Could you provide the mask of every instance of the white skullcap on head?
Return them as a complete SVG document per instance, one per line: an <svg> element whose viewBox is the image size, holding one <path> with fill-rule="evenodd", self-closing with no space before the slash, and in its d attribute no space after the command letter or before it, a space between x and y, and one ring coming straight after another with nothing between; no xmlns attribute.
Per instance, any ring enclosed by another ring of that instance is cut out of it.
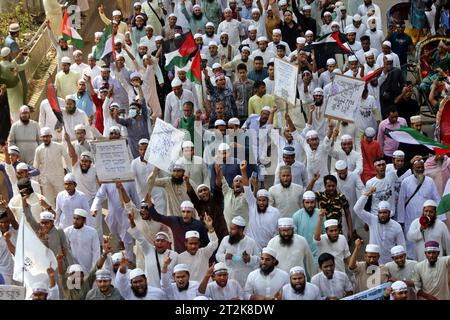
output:
<svg viewBox="0 0 450 320"><path fill-rule="evenodd" d="M199 185L198 185L196 190L197 190L198 193L199 191L199 190L203 188L208 188L206 189L210 190L209 186L205 184L201 184Z"/></svg>
<svg viewBox="0 0 450 320"><path fill-rule="evenodd" d="M392 283L391 288L393 293L394 292L404 291L408 290L408 288L405 282L399 280Z"/></svg>
<svg viewBox="0 0 450 320"><path fill-rule="evenodd" d="M95 32L94 35L96 38L99 38L103 36L103 32Z"/></svg>
<svg viewBox="0 0 450 320"><path fill-rule="evenodd" d="M40 135L43 136L52 135L52 130L48 127L44 127L40 129Z"/></svg>
<svg viewBox="0 0 450 320"><path fill-rule="evenodd" d="M265 106L261 109L261 113L263 111L270 112L271 110L272 109L268 106Z"/></svg>
<svg viewBox="0 0 450 320"><path fill-rule="evenodd" d="M401 255L406 254L406 251L404 247L400 245L399 245L392 247L390 251L392 257L398 256Z"/></svg>
<svg viewBox="0 0 450 320"><path fill-rule="evenodd" d="M292 227L294 226L294 222L292 218L287 217L283 217L278 219L278 228L285 228Z"/></svg>
<svg viewBox="0 0 450 320"><path fill-rule="evenodd" d="M365 136L371 138L369 137L373 137L377 134L376 133L375 129L371 127L367 127L364 132L364 134Z"/></svg>
<svg viewBox="0 0 450 320"><path fill-rule="evenodd" d="M303 193L303 200L315 200L316 198L316 196L314 192L309 190Z"/></svg>
<svg viewBox="0 0 450 320"><path fill-rule="evenodd" d="M12 145L8 147L8 153L20 154L20 150L17 146L13 145Z"/></svg>
<svg viewBox="0 0 450 320"><path fill-rule="evenodd" d="M199 33L197 33L194 35L194 39L202 38L203 40L203 35Z"/></svg>
<svg viewBox="0 0 450 320"><path fill-rule="evenodd" d="M254 26L254 25L250 25L248 28L248 31L254 31L258 29Z"/></svg>
<svg viewBox="0 0 450 320"><path fill-rule="evenodd" d="M315 88L313 91L313 95L323 95L324 93L323 89L319 87Z"/></svg>
<svg viewBox="0 0 450 320"><path fill-rule="evenodd" d="M31 287L33 293L41 292L42 293L48 293L48 285L42 282L35 282Z"/></svg>
<svg viewBox="0 0 450 320"><path fill-rule="evenodd" d="M224 31L220 33L220 37L224 36L225 35L229 36L227 35L229 35L228 32Z"/></svg>
<svg viewBox="0 0 450 320"><path fill-rule="evenodd" d="M325 11L327 12L324 12L323 16L331 16L331 13L329 11Z"/></svg>
<svg viewBox="0 0 450 320"><path fill-rule="evenodd" d="M257 8L253 8L251 12L253 13L251 14L255 13L259 13L260 15L260 10Z"/></svg>
<svg viewBox="0 0 450 320"><path fill-rule="evenodd" d="M68 57L62 57L61 62L63 64L71 64L71 59Z"/></svg>
<svg viewBox="0 0 450 320"><path fill-rule="evenodd" d="M329 219L324 222L324 227L327 228L333 226L338 226L338 220L336 219Z"/></svg>
<svg viewBox="0 0 450 320"><path fill-rule="evenodd" d="M176 14L172 13L168 16L170 17L168 18L175 17L177 18Z"/></svg>
<svg viewBox="0 0 450 320"><path fill-rule="evenodd" d="M395 152L394 150L393 157L394 158L403 158L405 157L405 153L401 150L396 150Z"/></svg>
<svg viewBox="0 0 450 320"><path fill-rule="evenodd" d="M112 16L120 16L121 15L121 11L117 10L115 10L112 12Z"/></svg>
<svg viewBox="0 0 450 320"><path fill-rule="evenodd" d="M232 12L232 9L228 7L224 9L224 12Z"/></svg>
<svg viewBox="0 0 450 320"><path fill-rule="evenodd" d="M240 122L238 118L231 118L230 120L229 118L228 125L232 124L233 125L240 125Z"/></svg>
<svg viewBox="0 0 450 320"><path fill-rule="evenodd" d="M314 130L309 130L306 134L306 138L307 140L311 138L314 138L318 137L318 132Z"/></svg>
<svg viewBox="0 0 450 320"><path fill-rule="evenodd" d="M246 226L246 222L244 218L241 216L237 216L233 218L231 222L236 225L239 226L244 227Z"/></svg>
<svg viewBox="0 0 450 320"><path fill-rule="evenodd" d="M391 208L390 203L386 201L381 201L378 205L378 210L389 210L390 212Z"/></svg>
<svg viewBox="0 0 450 320"><path fill-rule="evenodd" d="M309 5L304 5L302 9L304 10L302 11L308 10L312 10L312 7Z"/></svg>
<svg viewBox="0 0 450 320"><path fill-rule="evenodd" d="M86 130L85 126L82 124L77 124L74 128L75 133L77 131L79 131Z"/></svg>
<svg viewBox="0 0 450 320"><path fill-rule="evenodd" d="M305 33L305 36L313 36L314 34L311 30L307 30Z"/></svg>
<svg viewBox="0 0 450 320"><path fill-rule="evenodd" d="M172 88L177 87L182 85L182 83L180 79L176 77L176 78L173 79L171 83Z"/></svg>
<svg viewBox="0 0 450 320"><path fill-rule="evenodd" d="M341 136L341 142L349 141L353 141L352 136L349 135L349 134L345 134Z"/></svg>
<svg viewBox="0 0 450 320"><path fill-rule="evenodd" d="M192 230L191 231L187 231L185 234L185 239L192 238L197 238L199 239L200 237L199 232Z"/></svg>
<svg viewBox="0 0 450 320"><path fill-rule="evenodd" d="M3 47L0 52L0 56L2 57L6 57L7 56L11 53L11 49L8 47Z"/></svg>
<svg viewBox="0 0 450 320"><path fill-rule="evenodd" d="M98 269L95 274L96 276L96 280L105 280L112 279L111 276L111 272L109 270L103 269Z"/></svg>
<svg viewBox="0 0 450 320"><path fill-rule="evenodd" d="M304 44L306 43L306 39L303 37L297 37L296 39L296 43L299 44Z"/></svg>
<svg viewBox="0 0 450 320"><path fill-rule="evenodd" d="M374 56L374 54L372 50L370 50L364 53L365 58L366 57Z"/></svg>
<svg viewBox="0 0 450 320"><path fill-rule="evenodd" d="M222 68L221 64L216 62L216 64L215 62L212 66L212 69L221 68Z"/></svg>
<svg viewBox="0 0 450 320"><path fill-rule="evenodd" d="M257 198L260 197L264 197L269 198L269 192L265 189L261 189L259 190L258 190L257 194Z"/></svg>
<svg viewBox="0 0 450 320"><path fill-rule="evenodd" d="M195 4L192 8L193 10L198 8L201 9L201 6L197 4Z"/></svg>
<svg viewBox="0 0 450 320"><path fill-rule="evenodd" d="M241 48L241 52L245 50L249 52L250 54L251 51L249 47L248 46L244 46Z"/></svg>
<svg viewBox="0 0 450 320"><path fill-rule="evenodd" d="M343 170L347 168L347 164L345 160L338 160L335 164L335 169L338 170Z"/></svg>
<svg viewBox="0 0 450 320"><path fill-rule="evenodd" d="M141 269L140 268L136 268L130 271L130 280L131 280L137 277L141 276L145 276L145 272Z"/></svg>
<svg viewBox="0 0 450 320"><path fill-rule="evenodd" d="M343 2L339 1L338 0L335 4L335 7L339 7L343 5Z"/></svg>
<svg viewBox="0 0 450 320"><path fill-rule="evenodd" d="M121 131L119 127L117 126L111 126L109 129L109 133L115 132L119 132L120 133Z"/></svg>
<svg viewBox="0 0 450 320"><path fill-rule="evenodd" d="M194 206L192 202L187 200L181 203L180 208L181 210L185 210L194 211Z"/></svg>
<svg viewBox="0 0 450 320"><path fill-rule="evenodd" d="M266 254L270 255L274 258L276 259L277 258L277 254L276 250L273 249L269 247L266 247L262 249L262 254Z"/></svg>
<svg viewBox="0 0 450 320"><path fill-rule="evenodd" d="M80 264L73 264L69 266L66 272L68 273L66 274L70 274L76 272L83 272L83 273L85 272L83 268Z"/></svg>
<svg viewBox="0 0 450 320"><path fill-rule="evenodd" d="M361 17L359 14L355 14L354 16L353 14L353 21L357 21L355 22L360 21L361 21L362 18Z"/></svg>
<svg viewBox="0 0 450 320"><path fill-rule="evenodd" d="M161 35L157 35L155 38L155 41L162 41L164 39Z"/></svg>
<svg viewBox="0 0 450 320"><path fill-rule="evenodd" d="M144 144L149 144L149 140L145 138L141 138L143 139L140 139L138 143L139 145Z"/></svg>
<svg viewBox="0 0 450 320"><path fill-rule="evenodd" d="M381 44L387 46L390 48L391 48L391 42L389 41L385 41Z"/></svg>
<svg viewBox="0 0 450 320"><path fill-rule="evenodd" d="M228 268L225 262L219 262L214 265L214 273L227 272L228 272Z"/></svg>
<svg viewBox="0 0 450 320"><path fill-rule="evenodd" d="M268 41L267 37L263 36L261 36L257 38L257 42L268 42Z"/></svg>
<svg viewBox="0 0 450 320"><path fill-rule="evenodd" d="M118 253L114 253L111 257L112 263L114 264L118 263L122 260L123 256L123 253L121 252L116 252Z"/></svg>
<svg viewBox="0 0 450 320"><path fill-rule="evenodd" d="M81 55L84 53L80 50L76 50L73 52L73 56Z"/></svg>
<svg viewBox="0 0 450 320"><path fill-rule="evenodd" d="M437 207L438 206L436 202L434 200L430 199L428 200L426 200L423 204L423 208L430 206L435 207Z"/></svg>
<svg viewBox="0 0 450 320"><path fill-rule="evenodd" d="M76 178L74 174L71 173L67 173L64 177L64 182L76 182Z"/></svg>
<svg viewBox="0 0 450 320"><path fill-rule="evenodd" d="M19 110L20 113L23 113L30 112L30 110L28 106L26 105L22 105Z"/></svg>
<svg viewBox="0 0 450 320"><path fill-rule="evenodd" d="M193 141L184 141L182 144L182 148L193 148L194 146L195 145L191 142Z"/></svg>
<svg viewBox="0 0 450 320"><path fill-rule="evenodd" d="M142 78L140 73L135 71L136 72L132 72L130 75L130 80L135 79L133 78L137 78L141 79Z"/></svg>
<svg viewBox="0 0 450 320"><path fill-rule="evenodd" d="M134 3L133 6L134 7L142 6L141 2L138 2L138 1Z"/></svg>
<svg viewBox="0 0 450 320"><path fill-rule="evenodd" d="M86 210L79 208L78 208L74 210L74 215L76 215L86 218L88 217L88 212Z"/></svg>
<svg viewBox="0 0 450 320"><path fill-rule="evenodd" d="M350 57L349 55L348 61L350 62L354 62L358 61L357 57L355 55L351 55Z"/></svg>
<svg viewBox="0 0 450 320"><path fill-rule="evenodd" d="M207 22L205 26L206 27L211 27L215 28L214 23L210 22Z"/></svg>
<svg viewBox="0 0 450 320"><path fill-rule="evenodd" d="M368 252L373 253L380 253L380 246L376 244L368 244L366 247L365 252L370 253Z"/></svg>
<svg viewBox="0 0 450 320"><path fill-rule="evenodd" d="M287 4L287 0L280 0L279 3L280 6L286 5Z"/></svg>
<svg viewBox="0 0 450 320"><path fill-rule="evenodd" d="M75 102L77 99L78 98L74 95L72 94L67 95L65 96L65 100L71 100Z"/></svg>
<svg viewBox="0 0 450 320"><path fill-rule="evenodd" d="M281 35L282 34L280 29L273 29L272 34L280 34Z"/></svg>
<svg viewBox="0 0 450 320"><path fill-rule="evenodd" d="M346 10L347 10L345 6L344 5L340 5L339 8L341 11Z"/></svg>
<svg viewBox="0 0 450 320"><path fill-rule="evenodd" d="M237 175L233 178L233 183L235 180L242 179L242 176L241 175Z"/></svg>
<svg viewBox="0 0 450 320"><path fill-rule="evenodd" d="M216 41L210 41L208 45L208 47L214 46L218 46Z"/></svg>
<svg viewBox="0 0 450 320"><path fill-rule="evenodd" d="M40 220L49 220L54 221L54 216L51 212L45 211L44 211L40 213Z"/></svg>
<svg viewBox="0 0 450 320"><path fill-rule="evenodd" d="M19 162L21 163L18 163L15 169L17 170L15 171L20 170L27 170L27 172L29 168L27 164L23 162Z"/></svg>
<svg viewBox="0 0 450 320"><path fill-rule="evenodd" d="M385 57L387 61L393 61L394 59L392 55L390 54L386 54Z"/></svg>
<svg viewBox="0 0 450 320"><path fill-rule="evenodd" d="M339 23L337 21L333 21L332 23L331 21L330 27L337 26L339 26Z"/></svg>
<svg viewBox="0 0 450 320"><path fill-rule="evenodd" d="M169 236L166 232L161 231L159 232L155 235L155 240L164 240L169 241L170 237Z"/></svg>
<svg viewBox="0 0 450 320"><path fill-rule="evenodd" d="M218 147L218 151L223 151L230 150L230 146L226 143L221 143Z"/></svg>
<svg viewBox="0 0 450 320"><path fill-rule="evenodd" d="M326 63L327 65L336 64L336 60L333 58L329 58Z"/></svg>
<svg viewBox="0 0 450 320"><path fill-rule="evenodd" d="M299 266L294 266L296 267L292 267L289 272L291 276L292 275L301 274L305 275L305 271L303 267Z"/></svg>
<svg viewBox="0 0 450 320"><path fill-rule="evenodd" d="M190 272L189 266L186 264L178 264L174 267L173 272L173 273L185 271L188 272Z"/></svg>
<svg viewBox="0 0 450 320"><path fill-rule="evenodd" d="M413 123L420 123L422 120L420 115L414 115L416 116L411 116L410 118L410 122Z"/></svg>

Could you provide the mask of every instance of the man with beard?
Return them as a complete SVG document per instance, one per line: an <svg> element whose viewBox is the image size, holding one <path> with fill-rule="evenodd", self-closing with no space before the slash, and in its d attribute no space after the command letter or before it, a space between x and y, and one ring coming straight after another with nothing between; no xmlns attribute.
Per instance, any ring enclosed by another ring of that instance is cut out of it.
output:
<svg viewBox="0 0 450 320"><path fill-rule="evenodd" d="M147 282L147 277L142 269L138 268L131 270L128 278L127 272L128 266L128 261L125 257L121 261L119 270L116 275L115 283L120 293L124 298L126 300L167 300L167 297L163 290L155 287L149 286Z"/></svg>
<svg viewBox="0 0 450 320"><path fill-rule="evenodd" d="M179 107L185 104L183 103L190 102L195 102L193 93L189 90L183 88L183 84L179 78L175 77L171 83L172 88L172 92L169 93L166 98L164 114L164 121L175 125L177 119L181 118L183 115L182 109ZM194 111L198 107L194 105Z"/></svg>
<svg viewBox="0 0 450 320"><path fill-rule="evenodd" d="M393 261L386 263L385 265L388 270L389 274L389 281L393 282L401 280L407 285L408 297L409 300L416 300L416 295L414 289L414 283L413 279L414 271L417 261L406 259L406 251L404 247L400 245L392 247L390 251L391 255Z"/></svg>
<svg viewBox="0 0 450 320"><path fill-rule="evenodd" d="M244 30L242 29L241 22L237 20L232 18L232 10L228 7L223 11L224 19L219 25L217 29L217 34L221 34L223 32L227 32L229 36L229 43L233 46L237 47L240 45L241 39L244 34Z"/></svg>
<svg viewBox="0 0 450 320"><path fill-rule="evenodd" d="M246 163L244 160L241 165L242 181L244 188L244 192L249 208L249 220L247 234L256 241L260 249L266 247L268 242L277 234L277 225L280 214L279 210L269 205L269 193L267 190L263 189L258 190L255 197L254 192L249 185L249 180L245 171Z"/></svg>
<svg viewBox="0 0 450 320"><path fill-rule="evenodd" d="M195 155L194 142L193 144L194 139L191 141L184 141L182 144L182 155L177 161L185 166L186 171L184 175L188 176L191 181L197 185L204 183L209 183L208 173L208 169L206 164L201 157ZM184 109L187 105L185 103Z"/></svg>
<svg viewBox="0 0 450 320"><path fill-rule="evenodd" d="M82 124L79 124L75 125L74 130L76 136L76 140L73 147L78 158L83 152L90 152L91 150L90 143L91 142L86 139L86 127ZM70 156L70 151L68 148L69 154Z"/></svg>
<svg viewBox="0 0 450 320"><path fill-rule="evenodd" d="M131 34L132 34L132 40L133 44L138 44L141 42L141 38L145 37L146 35L145 22L144 16L140 14L136 16L135 21L135 26L133 26Z"/></svg>
<svg viewBox="0 0 450 320"><path fill-rule="evenodd" d="M423 205L423 211L422 216L413 221L406 236L409 241L413 242L414 246L416 261L422 261L425 259L424 250L426 241L431 240L438 242L443 252L439 253L442 257L444 251L448 256L450 252L450 239L448 229L445 223L439 220L436 215L437 203L433 200L426 200Z"/></svg>
<svg viewBox="0 0 450 320"><path fill-rule="evenodd" d="M80 124L84 126L84 129L89 128L89 121L88 117L85 112L80 109L76 107L76 95L69 94L65 98L66 106L61 110L63 115L65 132L68 134L71 141L77 140L77 136L74 130L76 126ZM93 137L91 131L87 131L87 139L92 139Z"/></svg>
<svg viewBox="0 0 450 320"><path fill-rule="evenodd" d="M296 158L297 150L294 146L288 145L283 148L282 157L283 161L279 163L277 168L275 172L274 184L280 183L280 172L282 167L289 167L291 171L292 177L292 182L303 187L306 187L308 183L308 180L306 168L304 164ZM295 147L302 148L297 141L293 141L293 137L290 133L290 129L286 128L285 135L291 136L291 144L297 146ZM287 139L286 141L287 145L289 142Z"/></svg>
<svg viewBox="0 0 450 320"><path fill-rule="evenodd" d="M157 178L158 174L159 176L160 169L155 166L152 172L148 177L147 181L148 185L148 193L153 193L153 187L159 187L165 189L166 199L166 212L161 213L171 216L181 216L179 210L180 206L183 201L189 200L189 197L187 193L187 187L184 182L185 168L183 164L176 162L172 168L172 173L170 177Z"/></svg>
<svg viewBox="0 0 450 320"><path fill-rule="evenodd" d="M87 151L82 152L80 156L78 157L71 143L68 143L68 151L72 161L72 165L73 173L78 184L78 189L88 197L88 201L90 205L91 205L98 189L97 176L95 165L93 163L93 156L91 152Z"/></svg>
<svg viewBox="0 0 450 320"><path fill-rule="evenodd" d="M384 264L391 261L390 249L396 245L405 245L405 238L403 234L402 229L399 223L391 218L393 214L390 203L386 201L382 201L378 203L378 211L377 215L367 211L364 208L369 197L376 192L376 187L370 187L367 192L361 195L354 207L354 210L356 214L362 221L368 225L370 238L369 243L380 245L380 263Z"/></svg>
<svg viewBox="0 0 450 320"><path fill-rule="evenodd" d="M197 4L192 7L192 14L189 13L186 8L185 1L186 0L181 0L181 11L186 18L186 19L189 23L189 28L188 28L193 34L198 33L204 33L205 31L205 26L208 21L204 14L203 14L201 6Z"/></svg>
<svg viewBox="0 0 450 320"><path fill-rule="evenodd" d="M208 298L212 300L243 300L244 298L243 291L241 285L237 281L233 279L229 279L229 276L227 264L223 262L219 262L209 268L200 284L199 289L199 293L204 294ZM209 282L211 278L213 281Z"/></svg>
<svg viewBox="0 0 450 320"><path fill-rule="evenodd" d="M213 41L217 44L218 43L220 42L220 37L216 34L215 33L215 27L213 23L212 22L208 22L205 26L205 34L203 34L203 43L205 47L208 47L210 42Z"/></svg>
<svg viewBox="0 0 450 320"><path fill-rule="evenodd" d="M39 144L39 124L35 121L30 118L30 110L28 106L24 105L19 108L19 120L12 124L11 128L9 133L8 140L9 145L17 146L20 150L21 160L26 163L30 165L33 163L35 150Z"/></svg>
<svg viewBox="0 0 450 320"><path fill-rule="evenodd" d="M223 194L224 201L223 199L224 207L223 211L225 220L229 229L233 218L237 216L242 216L248 222L248 204L245 197L243 190L242 175L236 175L233 179L231 188L226 179L223 175L221 168L217 167L216 174L216 186L220 180L221 189Z"/></svg>
<svg viewBox="0 0 450 320"><path fill-rule="evenodd" d="M383 70L380 75L378 80L380 87L380 95L381 113L383 118L385 118L390 108L395 106L395 99L401 94L403 89L405 85L405 81L403 78L401 69L393 66L393 56L389 54L384 56L383 61L384 61Z"/></svg>
<svg viewBox="0 0 450 320"><path fill-rule="evenodd" d="M303 186L292 182L292 178L291 167L287 166L282 166L279 171L280 173L280 182L276 184L269 188L269 204L278 209L281 217L292 217L293 213L299 210L302 206L301 200L303 192L305 191ZM286 268L285 271L289 271Z"/></svg>
<svg viewBox="0 0 450 320"><path fill-rule="evenodd" d="M411 161L413 174L404 179L401 184L397 206L397 221L403 225L405 236L407 235L412 222L421 216L423 212L423 205L426 200L433 200L438 204L441 198L441 197L437 190L435 183L430 177L424 175L424 162L421 156L415 156ZM408 240L406 246L408 256L417 260L416 253L414 252L413 243ZM439 220L446 220L446 215L440 215Z"/></svg>
<svg viewBox="0 0 450 320"><path fill-rule="evenodd" d="M229 37L227 32L222 32L220 35L220 43L218 47L218 53L220 57L220 61L221 65L223 65L232 61L232 59L236 56L237 52L236 47L233 46L229 44L228 39Z"/></svg>
<svg viewBox="0 0 450 320"><path fill-rule="evenodd" d="M315 285L319 288L322 299L329 300L338 300L344 297L349 296L353 294L353 288L351 283L348 277L345 272L341 271L335 270L335 259L333 255L329 253L322 253L318 259L319 266L322 272L318 273L311 279L311 283Z"/></svg>
<svg viewBox="0 0 450 320"><path fill-rule="evenodd" d="M355 173L359 176L362 172L362 157L361 153L354 150L353 139L351 135L345 134L340 137L341 144L340 142L341 149L336 146L331 152L331 156L337 161L340 160L344 160L347 164L347 168L350 173Z"/></svg>
<svg viewBox="0 0 450 320"><path fill-rule="evenodd" d="M96 287L91 289L86 296L86 300L124 300L120 294L119 290L115 288L112 284L112 279L110 271L106 270L96 270Z"/></svg>
<svg viewBox="0 0 450 320"><path fill-rule="evenodd" d="M162 273L161 286L168 298L168 300L192 300L199 295L199 282L190 280L190 269L188 265L184 264L177 264L173 269L173 277L176 282L172 282L171 277L168 271L168 266L171 261L171 257L167 256L164 261L161 271Z"/></svg>
<svg viewBox="0 0 450 320"><path fill-rule="evenodd" d="M320 290L317 286L311 283L307 282L304 268L300 266L295 266L290 269L290 283L283 286L282 291L282 300L321 300Z"/></svg>
<svg viewBox="0 0 450 320"><path fill-rule="evenodd" d="M46 20L46 21L48 36L51 42L53 47L56 49L58 61L58 66L57 70L58 72L62 70L63 68L62 63L62 58L66 57L67 58L71 59L72 55L73 57L74 48L72 45L68 45L66 40L61 36L59 36L57 40L54 34L52 28L50 24L50 20ZM66 95L61 95L59 96L63 97Z"/></svg>
<svg viewBox="0 0 450 320"><path fill-rule="evenodd" d="M367 31L367 27L363 22L362 24L362 19L360 15L359 14L355 14L352 18L352 24L345 27L345 33L348 33L348 31L354 29L356 33L356 39L360 40L362 42L361 36L362 37L367 37L370 43L370 37L365 35L366 29ZM356 54L358 54L357 51Z"/></svg>
<svg viewBox="0 0 450 320"><path fill-rule="evenodd" d="M271 248L265 247L262 251L260 259L260 267L249 274L245 286L245 292L247 300L278 300L280 295L279 291L282 290L283 286L289 283L289 277L288 273L276 267L279 262L277 259L277 252Z"/></svg>
<svg viewBox="0 0 450 320"><path fill-rule="evenodd" d="M277 254L278 262L279 260L278 268L287 272L293 267L300 266L306 269L310 279L316 272L316 268L313 260L311 251L305 238L304 237L294 233L294 223L292 218L280 218L278 221L278 228L279 234L270 240L267 246L268 248L272 248Z"/></svg>
<svg viewBox="0 0 450 320"><path fill-rule="evenodd" d="M425 243L425 255L427 259L416 264L413 278L418 299L433 300L450 300L450 295L448 283L448 271L450 267L450 256L439 257L440 250L438 242L430 240Z"/></svg>
<svg viewBox="0 0 450 320"><path fill-rule="evenodd" d="M82 266L84 270L92 270L100 256L100 244L97 232L93 227L86 225L88 215L88 211L78 208L73 211L73 225L63 229L67 239L68 245L75 260Z"/></svg>
<svg viewBox="0 0 450 320"><path fill-rule="evenodd" d="M320 255L324 253L328 253L333 255L333 270L334 268L334 258L336 258L336 269L342 272L345 272L345 267L348 263L348 260L351 254L350 253L348 244L347 240L343 235L339 234L338 220L334 219L329 219L324 222L323 221L326 214L326 209L320 209L319 218L317 222L316 228L313 239L318 251L319 259L319 268L320 266ZM325 228L326 234L321 234L322 224Z"/></svg>
<svg viewBox="0 0 450 320"><path fill-rule="evenodd" d="M371 60L374 64L376 62L375 57L377 57L379 53L377 49L371 47L370 37L367 35L365 35L365 30L363 35L359 38L361 43L361 49L356 52L355 53L356 56L358 60L364 63L366 62L366 54L370 57L371 57L373 53L373 61ZM357 32L357 37L358 35L358 30ZM368 70L363 70L366 71Z"/></svg>
<svg viewBox="0 0 450 320"><path fill-rule="evenodd" d="M349 261L348 268L355 276L354 292L357 293L361 292L381 284L387 282L389 276L387 268L383 265L379 266L380 250L380 246L376 244L368 244L365 249L364 261L357 261L357 256L364 242L360 239L356 239L355 243L355 247Z"/></svg>
<svg viewBox="0 0 450 320"><path fill-rule="evenodd" d="M257 30L257 29L254 25L250 25L247 30L248 30L248 38L242 41L242 45L248 46L250 48L251 52L253 52L258 49Z"/></svg>
<svg viewBox="0 0 450 320"><path fill-rule="evenodd" d="M235 158L231 151L231 146L227 143L220 143L217 149L216 155L214 159L215 163L209 165L209 174L211 178L210 186L215 186L211 188L214 190L216 188L217 172L219 168L217 168L216 164L220 166L220 172L221 170L222 175L226 180L230 187L233 183L233 179L242 172L242 162L240 166L240 159ZM226 128L225 123L224 124L224 128Z"/></svg>
<svg viewBox="0 0 450 320"><path fill-rule="evenodd" d="M55 82L56 90L58 97L64 98L77 92L77 83L80 78L81 80L81 75L77 72L70 69L71 62L71 58L67 57L63 57L61 60L62 68L55 76Z"/></svg>
<svg viewBox="0 0 450 320"><path fill-rule="evenodd" d="M253 58L256 62L256 58L260 56L263 60L263 66L266 67L272 58L275 58L275 53L277 53L273 51L268 48L268 42L269 44L267 37L263 36L261 36L257 38L258 49L252 52L252 53L249 58ZM266 77L268 76L266 69L264 68L265 74L265 76L260 79L253 79L251 80L257 81L257 80L261 81ZM255 64L255 70L257 69Z"/></svg>
<svg viewBox="0 0 450 320"><path fill-rule="evenodd" d="M283 159L283 163L287 165L291 162L293 157L295 164L298 160L298 162L304 162L304 153L302 148L299 142L294 140L290 129L287 125L283 129L282 136L281 134L278 143L278 159ZM289 147L293 148L288 150L294 150L294 154L288 155L289 151L285 154L284 148ZM305 179L307 182L307 174L305 170ZM294 182L300 184L296 180L294 174ZM284 161L285 155L287 160L291 161ZM306 166L305 169L306 171Z"/></svg>
<svg viewBox="0 0 450 320"><path fill-rule="evenodd" d="M243 233L246 225L246 222L244 218L240 216L235 216L230 223L230 230L229 235L222 240L215 256L217 261L226 263L227 267L228 267L230 279L234 279L242 286L244 286L248 275L257 266L258 258L260 251L257 246L256 241Z"/></svg>
<svg viewBox="0 0 450 320"><path fill-rule="evenodd" d="M109 99L110 102L106 104L104 109L102 110L106 110L106 106L109 106L111 101L111 95L114 100L114 104L124 107L129 105L129 100L128 95L126 91L122 86L118 79L111 77L111 69L107 66L102 66L101 69L100 75L96 76L93 80L93 86L95 90L101 90L99 89L106 86L110 90ZM107 120L108 112L103 112L104 119ZM105 132L109 127L105 126Z"/></svg>
<svg viewBox="0 0 450 320"><path fill-rule="evenodd" d="M17 187L17 181L23 178L34 177L39 176L40 172L32 166L25 163L21 161L20 150L17 146L10 146L6 143L3 147L3 152L5 156L5 160L4 164L0 164L0 168L4 168L6 175L9 179L10 186L6 183L5 185L10 193L10 187L12 191L10 197L15 196L19 194L19 190ZM31 180L33 190L36 192L41 193L41 188L38 182L34 180Z"/></svg>

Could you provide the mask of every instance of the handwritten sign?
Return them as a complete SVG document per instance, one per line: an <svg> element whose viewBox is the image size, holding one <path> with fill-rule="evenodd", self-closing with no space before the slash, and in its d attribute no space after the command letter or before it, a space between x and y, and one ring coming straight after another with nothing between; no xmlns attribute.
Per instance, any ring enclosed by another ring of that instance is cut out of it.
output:
<svg viewBox="0 0 450 320"><path fill-rule="evenodd" d="M171 172L171 167L180 156L181 146L185 136L184 132L177 129L170 124L165 122L158 118L151 136L150 142L144 157L148 162L162 170L167 172Z"/></svg>
<svg viewBox="0 0 450 320"><path fill-rule="evenodd" d="M275 80L273 95L282 99L294 107L296 100L297 86L298 66L281 59L277 58L274 61L274 82Z"/></svg>
<svg viewBox="0 0 450 320"><path fill-rule="evenodd" d="M361 292L341 299L342 300L382 300L385 298L383 297L385 290L392 284L389 282L380 285Z"/></svg>
<svg viewBox="0 0 450 320"><path fill-rule="evenodd" d="M0 285L0 300L25 300L25 295L26 291L25 287L12 285Z"/></svg>
<svg viewBox="0 0 450 320"><path fill-rule="evenodd" d="M336 74L332 83L327 97L326 95L326 104L325 117L337 119L349 122L354 122L357 109L361 102L361 98L365 82L361 80L341 75Z"/></svg>
<svg viewBox="0 0 450 320"><path fill-rule="evenodd" d="M120 181L131 181L135 178L131 168L131 159L128 147L125 139L117 139L119 140L114 140L92 141L92 151L94 156L97 173L100 182L105 183Z"/></svg>

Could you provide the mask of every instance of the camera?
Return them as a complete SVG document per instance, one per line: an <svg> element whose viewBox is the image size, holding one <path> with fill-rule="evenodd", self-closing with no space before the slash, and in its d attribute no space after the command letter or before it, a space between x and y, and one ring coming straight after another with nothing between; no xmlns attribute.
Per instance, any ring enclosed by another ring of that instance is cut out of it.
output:
<svg viewBox="0 0 450 320"><path fill-rule="evenodd" d="M26 178L25 179L21 179L17 182L17 186L19 190L22 197L32 194L34 191L32 187L30 179Z"/></svg>

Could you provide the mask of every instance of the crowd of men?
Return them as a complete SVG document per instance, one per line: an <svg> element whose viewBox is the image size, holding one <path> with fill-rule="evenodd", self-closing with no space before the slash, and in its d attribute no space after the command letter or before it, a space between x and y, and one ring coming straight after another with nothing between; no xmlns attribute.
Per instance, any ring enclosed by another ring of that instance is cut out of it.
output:
<svg viewBox="0 0 450 320"><path fill-rule="evenodd" d="M19 224L22 220L56 256L57 266L48 266L46 281L29 282L30 299L109 300L183 300L200 299L223 300L339 300L389 282L383 299L400 300L410 299L449 300L450 235L445 213L437 212L441 199L450 192L450 159L424 146L396 142L388 132L407 125L423 135L420 108L407 73L408 54L414 50L412 37L405 33L405 21L397 21L383 33L384 18L378 5L369 0L320 1L316 0L186 0L164 1L150 0L139 2L119 1L126 16L119 10L107 13L102 5L93 16L112 28L113 53L97 60L98 46L102 46L102 31L96 32L93 52L84 52L57 35L50 18L46 30L57 53L58 69L54 80L58 102L47 98L40 104L38 121L32 120L30 107L25 104L26 82L22 73L29 60L27 49L19 49L16 40L20 27L16 22L9 26L9 34L0 54L1 79L5 84L0 93L1 110L8 110L12 125L1 147L5 162L0 164L2 195L0 202L0 284L25 285L13 277ZM98 179L92 141L126 139L135 180L104 184ZM158 117L186 133L178 158L167 173L149 163L145 155ZM337 74L367 80L353 122L330 120L325 115L328 97L337 93L332 81ZM190 66L167 69L162 43L191 31L201 56L201 85L192 80ZM427 93L435 106L450 92L450 43L441 40L431 59L430 75L436 75ZM280 97L274 96L275 58L298 65L297 105L290 106ZM330 34L338 31L351 54L338 53L324 61L312 49L317 41L336 41ZM414 16L434 31L440 29L424 10L420 16L415 7ZM52 109L59 103L64 123L60 122ZM430 8L442 10L446 4L432 1Z"/></svg>

